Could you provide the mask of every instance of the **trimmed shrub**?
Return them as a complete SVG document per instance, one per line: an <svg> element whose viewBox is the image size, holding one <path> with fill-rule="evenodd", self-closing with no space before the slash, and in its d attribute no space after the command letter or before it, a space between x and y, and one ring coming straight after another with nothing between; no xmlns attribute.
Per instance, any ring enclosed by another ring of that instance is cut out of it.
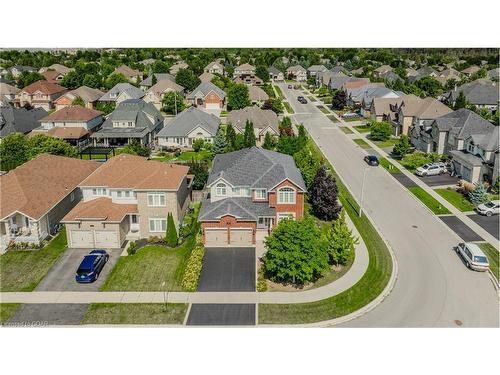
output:
<svg viewBox="0 0 500 375"><path fill-rule="evenodd" d="M173 247L177 246L178 242L178 238L172 214L169 211L167 219L166 239L166 243L169 247Z"/></svg>
<svg viewBox="0 0 500 375"><path fill-rule="evenodd" d="M263 292L267 291L267 285L264 274L264 271L263 267L260 267L258 273L257 283L256 288L258 292Z"/></svg>
<svg viewBox="0 0 500 375"><path fill-rule="evenodd" d="M202 262L204 255L205 251L204 246L198 243L194 248L191 253L186 266L182 280L181 285L186 291L193 292L197 290L199 279L201 273L202 267Z"/></svg>
<svg viewBox="0 0 500 375"><path fill-rule="evenodd" d="M133 255L137 252L137 248L138 246L136 242L137 241L131 241L127 250L128 255Z"/></svg>

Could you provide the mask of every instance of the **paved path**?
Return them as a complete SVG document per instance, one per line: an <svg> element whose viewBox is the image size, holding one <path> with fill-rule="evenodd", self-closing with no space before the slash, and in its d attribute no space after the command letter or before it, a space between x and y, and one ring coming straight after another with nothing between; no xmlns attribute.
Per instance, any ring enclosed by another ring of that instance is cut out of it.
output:
<svg viewBox="0 0 500 375"><path fill-rule="evenodd" d="M414 327L455 326L455 320L460 320L464 326L482 326L497 327L499 323L498 296L487 273L475 273L465 268L453 248L461 239L382 168L371 168L367 170L364 200L364 209L375 226L392 247L397 258L399 270L397 281L390 295L377 307L365 315L349 322L345 326L380 327ZM295 100L300 91L291 92L284 85L280 85L285 96L297 113L311 113L307 115L296 115L292 116L298 123L303 123L314 140L334 167L355 198L360 201L363 174L366 166L362 159L366 153L338 128L338 124L331 121L313 104L302 105ZM374 150L383 153L375 145ZM417 179L416 183L420 186L422 182Z"/></svg>

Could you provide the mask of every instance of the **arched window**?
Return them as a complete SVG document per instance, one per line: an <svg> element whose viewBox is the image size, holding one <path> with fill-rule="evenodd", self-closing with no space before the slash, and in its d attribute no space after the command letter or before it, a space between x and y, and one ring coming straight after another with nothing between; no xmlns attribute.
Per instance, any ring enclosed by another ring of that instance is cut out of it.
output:
<svg viewBox="0 0 500 375"><path fill-rule="evenodd" d="M281 204L294 204L295 202L295 190L289 187L285 187L278 190L278 203Z"/></svg>
<svg viewBox="0 0 500 375"><path fill-rule="evenodd" d="M218 183L216 186L216 195L219 196L226 196L227 192L226 185L222 183Z"/></svg>

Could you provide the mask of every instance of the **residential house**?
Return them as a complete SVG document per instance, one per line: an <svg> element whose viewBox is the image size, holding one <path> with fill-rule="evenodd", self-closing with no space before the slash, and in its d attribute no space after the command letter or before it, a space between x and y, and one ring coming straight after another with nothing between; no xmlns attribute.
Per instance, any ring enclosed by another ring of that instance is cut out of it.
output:
<svg viewBox="0 0 500 375"><path fill-rule="evenodd" d="M439 81L442 86L444 86L451 80L460 81L462 77L461 76L460 72L452 68L448 68L439 72L435 78Z"/></svg>
<svg viewBox="0 0 500 375"><path fill-rule="evenodd" d="M5 102L10 103L14 102L16 96L19 92L21 90L14 86L10 85L6 83L0 82L0 99Z"/></svg>
<svg viewBox="0 0 500 375"><path fill-rule="evenodd" d="M82 181L98 168L100 164L96 162L47 154L43 154L0 176L0 183L2 190L0 197L0 250L4 251L11 242L38 244L52 234L61 220L78 202L81 198L81 193L77 187Z"/></svg>
<svg viewBox="0 0 500 375"><path fill-rule="evenodd" d="M50 114L39 120L40 127L32 131L29 135L44 134L65 140L74 146L81 148L91 142L89 136L98 129L104 120L102 112L92 109L82 107L78 105L71 105L60 109Z"/></svg>
<svg viewBox="0 0 500 375"><path fill-rule="evenodd" d="M30 106L37 108L43 108L48 111L54 108L54 101L67 91L65 88L56 83L41 80L33 83L23 88L16 94L14 104L18 107Z"/></svg>
<svg viewBox="0 0 500 375"><path fill-rule="evenodd" d="M69 91L55 100L54 102L56 111L66 107L72 105L74 100L78 98L82 99L86 108L92 109L96 109L97 102L104 94L103 92L97 89L91 88L86 86L82 86L74 90Z"/></svg>
<svg viewBox="0 0 500 375"><path fill-rule="evenodd" d="M205 82L211 82L212 80L215 76L214 74L208 72L204 72L198 77L202 83Z"/></svg>
<svg viewBox="0 0 500 375"><path fill-rule="evenodd" d="M417 75L408 76L408 81L412 83L417 81L425 77L431 77L435 78L438 76L438 72L436 70L429 66L424 66L416 71Z"/></svg>
<svg viewBox="0 0 500 375"><path fill-rule="evenodd" d="M239 110L230 111L227 118L227 123L232 125L237 133L243 134L245 130L246 122L249 121L253 124L256 141L259 146L263 143L266 133L270 133L274 137L279 136L279 119L275 112L271 110L264 110L255 106L250 106Z"/></svg>
<svg viewBox="0 0 500 375"><path fill-rule="evenodd" d="M377 89L382 88L386 89L384 83L377 83L357 81L349 81L343 84L341 89L346 92L346 101L348 106L361 107L364 97L373 92L377 92ZM390 91L385 90L381 90L380 93L383 98L383 94L387 95L387 97L396 97L401 96L396 94L391 94Z"/></svg>
<svg viewBox="0 0 500 375"><path fill-rule="evenodd" d="M11 106L0 106L0 139L5 137L13 133L18 133L27 134L31 131L39 126L39 120L47 115L47 111L42 108L35 108L31 109L21 108L14 108Z"/></svg>
<svg viewBox="0 0 500 375"><path fill-rule="evenodd" d="M316 86L319 87L324 86L328 86L331 78L336 77L347 77L347 76L342 70L334 72L334 71L329 70L321 72L318 72L315 77L316 81Z"/></svg>
<svg viewBox="0 0 500 375"><path fill-rule="evenodd" d="M390 123L396 121L396 113L398 113L399 106L401 105L403 101L418 97L412 95L405 95L395 98L374 98L372 102L370 110L370 114L371 120L378 122L386 121Z"/></svg>
<svg viewBox="0 0 500 375"><path fill-rule="evenodd" d="M186 63L182 61L179 62L171 66L169 70L169 73L175 76L178 72L180 70L189 68L189 65Z"/></svg>
<svg viewBox="0 0 500 375"><path fill-rule="evenodd" d="M157 61L156 60L152 58L148 58L148 59L143 60L139 62L141 64L145 66L148 66L153 64Z"/></svg>
<svg viewBox="0 0 500 375"><path fill-rule="evenodd" d="M360 106L361 104L360 112L361 116L370 117L370 111L372 103L375 98L397 98L405 95L401 92L395 91L386 87L366 87L370 85L368 85L363 87L362 91L358 94L358 89L349 90L348 103L352 103L352 105L356 105L359 99L357 95L361 95Z"/></svg>
<svg viewBox="0 0 500 375"><path fill-rule="evenodd" d="M151 103L147 103L140 99L129 99L119 103L115 110L107 117L100 130L92 134L91 137L94 141L94 145L102 144L107 147L111 147L122 146L129 143L133 140L137 140L144 145L152 145L156 135L163 128L163 118L159 110Z"/></svg>
<svg viewBox="0 0 500 375"><path fill-rule="evenodd" d="M413 68L406 68L406 76L408 80L414 79L418 74L417 70Z"/></svg>
<svg viewBox="0 0 500 375"><path fill-rule="evenodd" d="M208 143L212 143L216 135L218 129L221 122L220 118L214 115L203 111L194 106L186 109L175 117L172 121L165 120L164 128L158 133L156 137L158 145L163 148L191 148L195 140L201 139Z"/></svg>
<svg viewBox="0 0 500 375"><path fill-rule="evenodd" d="M115 74L121 74L125 76L128 80L129 82L133 83L137 83L143 80L143 72L131 68L126 65L122 65L118 67L112 72Z"/></svg>
<svg viewBox="0 0 500 375"><path fill-rule="evenodd" d="M17 79L23 72L35 72L38 70L32 66L16 65L10 68L10 72L13 77Z"/></svg>
<svg viewBox="0 0 500 375"><path fill-rule="evenodd" d="M343 75L334 75L336 76L331 76L326 84L330 90L340 90L346 82L353 82L355 81L364 82L365 84L369 82L369 78L361 78L351 77Z"/></svg>
<svg viewBox="0 0 500 375"><path fill-rule="evenodd" d="M352 70L351 73L351 74L355 76L359 76L363 74L364 74L364 69L365 68L361 67L360 68Z"/></svg>
<svg viewBox="0 0 500 375"><path fill-rule="evenodd" d="M307 73L306 69L299 65L293 65L295 66L288 67L286 72L288 80L289 79L295 80L299 82L303 82L307 80Z"/></svg>
<svg viewBox="0 0 500 375"><path fill-rule="evenodd" d="M110 159L78 185L84 199L61 220L65 224L69 248L121 248L125 241L153 237L165 237L168 214L172 214L175 226L179 227L190 201L192 177L188 175L189 167L151 160L136 155L121 154Z"/></svg>
<svg viewBox="0 0 500 375"><path fill-rule="evenodd" d="M318 73L328 71L328 69L323 65L311 65L307 70L307 75L310 77L316 77Z"/></svg>
<svg viewBox="0 0 500 375"><path fill-rule="evenodd" d="M306 189L304 181L291 156L255 147L228 153L216 155L207 183L210 194L202 203L199 215L202 229L202 238L206 247L222 246L241 247L254 246L256 242L256 235L258 231L266 235L283 219L299 220L304 216L304 196Z"/></svg>
<svg viewBox="0 0 500 375"><path fill-rule="evenodd" d="M102 96L99 100L101 102L113 102L118 104L126 100L133 99L141 99L146 95L143 91L129 83L118 83L111 89Z"/></svg>
<svg viewBox="0 0 500 375"><path fill-rule="evenodd" d="M260 105L270 98L269 97L269 96L264 90L257 86L249 86L249 96L250 100L253 104L257 104Z"/></svg>
<svg viewBox="0 0 500 375"><path fill-rule="evenodd" d="M344 67L340 65L336 65L338 66L335 66L331 69L329 70L335 74L340 75L349 75L349 71Z"/></svg>
<svg viewBox="0 0 500 375"><path fill-rule="evenodd" d="M149 76L145 79L141 81L139 85L141 90L146 91L151 87L153 86L153 75L156 79L156 83L166 79L167 80L171 80L169 81L175 82L175 77L172 75L168 73L153 73L155 74Z"/></svg>
<svg viewBox="0 0 500 375"><path fill-rule="evenodd" d="M467 77L471 77L472 75L476 73L482 68L478 67L480 66L474 65L469 66L469 67L462 70L461 73L467 76Z"/></svg>
<svg viewBox="0 0 500 375"><path fill-rule="evenodd" d="M498 82L500 77L500 68L495 68L488 71L487 72L487 76L490 80Z"/></svg>
<svg viewBox="0 0 500 375"><path fill-rule="evenodd" d="M383 65L375 69L374 70L373 72L376 77L380 77L384 74L389 73L387 72L393 71L393 68L391 66L387 65Z"/></svg>
<svg viewBox="0 0 500 375"><path fill-rule="evenodd" d="M159 111L162 107L162 102L165 95L169 92L174 92L178 93L182 95L184 94L184 87L168 79L165 79L158 82L147 91L144 96L143 100L148 103L152 103Z"/></svg>
<svg viewBox="0 0 500 375"><path fill-rule="evenodd" d="M284 81L284 76L283 72L282 72L275 67L274 66L270 66L268 70L270 79L276 81Z"/></svg>
<svg viewBox="0 0 500 375"><path fill-rule="evenodd" d="M67 75L70 71L75 70L60 64L52 64L52 65L48 67L44 67L39 70L39 73L42 74L47 81L52 82L58 83L61 82L65 75Z"/></svg>
<svg viewBox="0 0 500 375"><path fill-rule="evenodd" d="M451 106L454 106L457 98L460 92L463 92L468 102L478 108L485 108L494 114L498 110L499 98L499 90L498 83L487 79L479 79L455 88L447 93L443 94L442 99Z"/></svg>
<svg viewBox="0 0 500 375"><path fill-rule="evenodd" d="M379 78L383 79L385 81L392 83L398 81L396 80L401 80L401 77L393 71L389 71L380 75Z"/></svg>
<svg viewBox="0 0 500 375"><path fill-rule="evenodd" d="M246 63L236 67L233 74L233 78L234 82L238 83L242 83L250 85L260 85L263 83L261 79L256 76L256 68L250 64Z"/></svg>
<svg viewBox="0 0 500 375"><path fill-rule="evenodd" d="M190 93L187 97L188 102L195 106L207 109L220 109L224 108L226 95L224 91L209 81L202 83Z"/></svg>
<svg viewBox="0 0 500 375"><path fill-rule="evenodd" d="M209 64L204 68L204 72L206 73L215 74L224 75L224 65L218 61L214 61Z"/></svg>

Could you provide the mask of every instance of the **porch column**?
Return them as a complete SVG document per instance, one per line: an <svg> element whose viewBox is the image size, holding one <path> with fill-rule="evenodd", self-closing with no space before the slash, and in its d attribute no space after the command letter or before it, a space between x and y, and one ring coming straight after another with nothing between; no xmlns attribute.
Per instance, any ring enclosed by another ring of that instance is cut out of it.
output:
<svg viewBox="0 0 500 375"><path fill-rule="evenodd" d="M10 228L9 223L8 221L4 221L4 224L7 238L11 239L10 238Z"/></svg>

